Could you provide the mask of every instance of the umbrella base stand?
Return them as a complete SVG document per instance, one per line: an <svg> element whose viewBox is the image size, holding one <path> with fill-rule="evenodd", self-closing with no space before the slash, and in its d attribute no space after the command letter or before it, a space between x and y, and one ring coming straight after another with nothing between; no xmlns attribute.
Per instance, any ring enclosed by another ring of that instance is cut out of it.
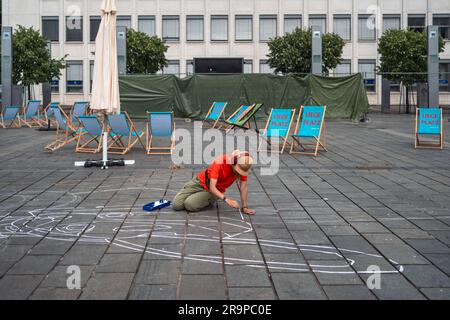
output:
<svg viewBox="0 0 450 320"><path fill-rule="evenodd" d="M38 131L54 131L58 130L56 128L52 128L50 122L50 120L48 120L48 124L47 127L42 127L35 130Z"/></svg>
<svg viewBox="0 0 450 320"><path fill-rule="evenodd" d="M107 143L107 135L106 131L103 135L103 159L101 160L89 160L89 159L85 161L75 162L75 167L83 167L85 168L98 167L102 169L107 169L110 167L118 166L133 165L135 164L135 160L113 159L108 160L108 156L107 151L108 150Z"/></svg>

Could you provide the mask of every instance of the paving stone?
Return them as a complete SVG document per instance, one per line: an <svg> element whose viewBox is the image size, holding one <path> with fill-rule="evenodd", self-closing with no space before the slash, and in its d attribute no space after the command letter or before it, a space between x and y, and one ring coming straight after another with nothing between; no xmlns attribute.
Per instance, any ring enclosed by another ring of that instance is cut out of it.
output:
<svg viewBox="0 0 450 320"><path fill-rule="evenodd" d="M97 264L101 259L107 248L107 246L101 245L81 245L75 244L63 257L61 263L63 265L90 265Z"/></svg>
<svg viewBox="0 0 450 320"><path fill-rule="evenodd" d="M254 261L259 262L263 260L261 252L257 245L237 244L238 245L232 244L224 244L223 248L225 256L230 259L229 261L235 264L248 264Z"/></svg>
<svg viewBox="0 0 450 320"><path fill-rule="evenodd" d="M450 300L450 288L424 288L420 290L426 297L432 300Z"/></svg>
<svg viewBox="0 0 450 320"><path fill-rule="evenodd" d="M45 288L49 287L54 288L67 288L67 278L74 273L68 273L68 266L62 266L58 265L47 275L45 277L39 287L41 288ZM91 275L93 270L94 270L94 266L80 266L80 276L81 276L80 280L81 287L84 287L87 281Z"/></svg>
<svg viewBox="0 0 450 320"><path fill-rule="evenodd" d="M96 272L119 273L133 273L137 271L137 268L142 256L141 254L135 253L131 253L127 254L105 254L99 263L96 268Z"/></svg>
<svg viewBox="0 0 450 320"><path fill-rule="evenodd" d="M227 285L230 287L254 287L259 286L266 287L270 286L269 276L265 268L257 268L246 266L239 265L235 266L225 265L225 272L227 280Z"/></svg>
<svg viewBox="0 0 450 320"><path fill-rule="evenodd" d="M386 245L376 245L377 249L387 258L392 260L400 264L429 264L429 262L420 254L409 246L400 244Z"/></svg>
<svg viewBox="0 0 450 320"><path fill-rule="evenodd" d="M75 290L77 289L72 290L65 288L39 288L34 291L34 292L30 297L31 300L77 300L81 293L81 290Z"/></svg>
<svg viewBox="0 0 450 320"><path fill-rule="evenodd" d="M177 284L180 272L181 264L180 260L143 260L140 265L134 281L138 284L153 284L157 285L168 284Z"/></svg>
<svg viewBox="0 0 450 320"><path fill-rule="evenodd" d="M56 264L60 258L60 256L38 256L28 255L23 258L8 271L8 274L25 275L25 274L44 275L48 274L50 271Z"/></svg>
<svg viewBox="0 0 450 320"><path fill-rule="evenodd" d="M425 298L423 294L416 288L401 274L381 274L381 280L380 289L373 289L372 292L374 294L380 299L385 300L424 300ZM366 282L367 278L371 275L363 275L362 276Z"/></svg>
<svg viewBox="0 0 450 320"><path fill-rule="evenodd" d="M42 280L44 276L42 275L5 275L0 281L0 300L22 300L27 299Z"/></svg>
<svg viewBox="0 0 450 320"><path fill-rule="evenodd" d="M182 270L182 274L224 274L222 259L219 260L214 258L209 259L214 262L202 261L198 261L184 258ZM202 256L201 260L208 260L208 256Z"/></svg>
<svg viewBox="0 0 450 320"><path fill-rule="evenodd" d="M327 285L322 287L330 300L375 300L376 298L366 286L362 285Z"/></svg>
<svg viewBox="0 0 450 320"><path fill-rule="evenodd" d="M326 299L326 295L322 290L314 277L311 273L277 273L272 275L273 280L277 294L281 300L307 300Z"/></svg>
<svg viewBox="0 0 450 320"><path fill-rule="evenodd" d="M240 287L236 288L229 288L229 294L230 300L275 300L276 296L272 288L256 287L258 288L249 288Z"/></svg>
<svg viewBox="0 0 450 320"><path fill-rule="evenodd" d="M177 287L174 285L136 285L131 289L129 299L132 300L176 300Z"/></svg>
<svg viewBox="0 0 450 320"><path fill-rule="evenodd" d="M125 299L131 286L134 275L133 273L94 273L87 283L85 288L84 288L80 299L86 300L110 300Z"/></svg>
<svg viewBox="0 0 450 320"><path fill-rule="evenodd" d="M187 299L196 300L223 300L227 298L226 293L226 287L225 280L223 275L183 275L180 286L180 290L179 299L183 300Z"/></svg>
<svg viewBox="0 0 450 320"><path fill-rule="evenodd" d="M436 240L430 239L431 240L419 239L416 239L412 240L407 240L407 243L412 247L419 252L423 254L440 253L450 254L450 248L444 244Z"/></svg>
<svg viewBox="0 0 450 320"><path fill-rule="evenodd" d="M275 273L280 272L284 273L293 272L302 272L310 270L307 265L305 260L300 253L297 254L293 253L289 254L269 253L265 253L264 257L271 273Z"/></svg>
<svg viewBox="0 0 450 320"><path fill-rule="evenodd" d="M430 265L413 265L409 266L406 266L403 273L415 286L420 288L431 287L450 287L450 278L444 273L439 270L434 266Z"/></svg>

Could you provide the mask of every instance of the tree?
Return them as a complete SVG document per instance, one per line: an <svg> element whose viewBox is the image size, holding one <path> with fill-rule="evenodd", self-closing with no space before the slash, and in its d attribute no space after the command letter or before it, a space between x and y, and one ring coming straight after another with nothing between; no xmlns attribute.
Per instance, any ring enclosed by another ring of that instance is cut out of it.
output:
<svg viewBox="0 0 450 320"><path fill-rule="evenodd" d="M168 65L165 56L168 48L163 40L155 36L151 37L144 33L136 31L132 29L128 29L127 34L127 73L134 74L153 74L160 70Z"/></svg>
<svg viewBox="0 0 450 320"><path fill-rule="evenodd" d="M66 56L58 60L51 58L51 55L47 48L47 40L37 31L32 28L34 27L27 28L19 25L17 30L14 32L12 44L13 50L13 83L16 85L22 85L28 89L28 94L30 94L30 86L38 84L51 82L54 77L59 78L61 75L61 70L65 68L64 61Z"/></svg>
<svg viewBox="0 0 450 320"><path fill-rule="evenodd" d="M418 32L410 30L388 30L382 36L379 41L378 47L378 51L380 55L380 64L376 69L387 79L405 86L406 96L406 113L409 113L409 93L411 85L415 82L427 82L427 34L424 32ZM439 42L439 52L443 52L444 48L444 42L441 36Z"/></svg>
<svg viewBox="0 0 450 320"><path fill-rule="evenodd" d="M311 29L305 30L297 28L292 32L280 37L273 38L268 44L270 52L267 56L270 67L275 69L275 72L290 73L311 73L312 37L312 33ZM322 35L323 59L323 73L327 75L331 69L334 69L341 61L341 57L343 52L343 48L345 44L342 38L336 34L332 33L327 33Z"/></svg>

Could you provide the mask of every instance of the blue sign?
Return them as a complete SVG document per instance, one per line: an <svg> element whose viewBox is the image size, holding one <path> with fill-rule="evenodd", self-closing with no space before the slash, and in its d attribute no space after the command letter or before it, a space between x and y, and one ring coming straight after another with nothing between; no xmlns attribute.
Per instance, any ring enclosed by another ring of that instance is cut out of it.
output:
<svg viewBox="0 0 450 320"><path fill-rule="evenodd" d="M225 102L215 102L210 115L209 114L209 119L216 120L219 118L225 106Z"/></svg>
<svg viewBox="0 0 450 320"><path fill-rule="evenodd" d="M440 79L439 82L440 85L448 85L449 81L446 79Z"/></svg>
<svg viewBox="0 0 450 320"><path fill-rule="evenodd" d="M267 130L267 137L285 137L287 136L293 114L291 109L273 109L271 115L271 116Z"/></svg>
<svg viewBox="0 0 450 320"><path fill-rule="evenodd" d="M420 108L418 112L418 134L432 134L441 135L441 108Z"/></svg>
<svg viewBox="0 0 450 320"><path fill-rule="evenodd" d="M301 137L312 137L319 138L321 126L322 126L322 122L325 110L325 106L304 106L302 110L301 120L298 136Z"/></svg>

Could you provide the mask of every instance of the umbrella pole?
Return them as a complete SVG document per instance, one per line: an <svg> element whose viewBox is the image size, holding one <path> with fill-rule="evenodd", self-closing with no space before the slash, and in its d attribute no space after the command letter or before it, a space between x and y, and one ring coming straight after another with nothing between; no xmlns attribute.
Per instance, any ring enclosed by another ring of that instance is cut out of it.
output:
<svg viewBox="0 0 450 320"><path fill-rule="evenodd" d="M103 131L103 158L102 160L103 164L102 169L107 169L108 167L108 143L107 139L106 122L106 114L104 114L103 125L104 130Z"/></svg>

